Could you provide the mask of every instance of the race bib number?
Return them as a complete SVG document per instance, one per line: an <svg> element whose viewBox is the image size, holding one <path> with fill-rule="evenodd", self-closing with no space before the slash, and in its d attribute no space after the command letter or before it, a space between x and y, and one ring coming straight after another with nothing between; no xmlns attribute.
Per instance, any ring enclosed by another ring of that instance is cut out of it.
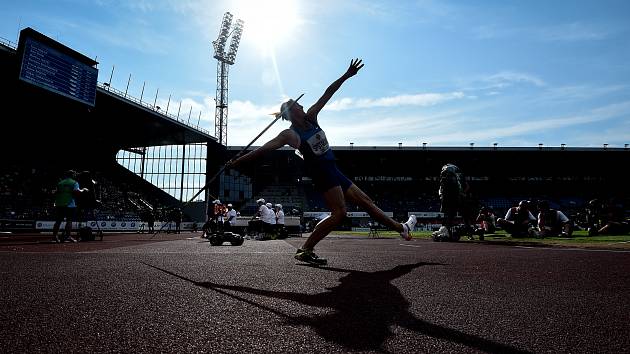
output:
<svg viewBox="0 0 630 354"><path fill-rule="evenodd" d="M323 131L319 131L308 139L307 142L316 156L320 156L326 153L330 148L325 134Z"/></svg>

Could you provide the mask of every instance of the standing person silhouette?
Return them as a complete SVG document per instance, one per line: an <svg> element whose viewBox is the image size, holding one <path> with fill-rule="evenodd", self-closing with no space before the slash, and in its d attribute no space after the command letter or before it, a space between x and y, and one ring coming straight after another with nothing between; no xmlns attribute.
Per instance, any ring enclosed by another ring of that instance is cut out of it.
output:
<svg viewBox="0 0 630 354"><path fill-rule="evenodd" d="M254 160L267 152L280 148L286 144L298 150L304 158L306 171L312 178L315 189L322 194L324 201L331 212L330 216L320 221L302 247L298 249L295 258L300 261L318 265L327 265L326 259L320 258L314 253L314 246L333 230L342 223L347 214L345 200L347 199L366 210L370 216L389 228L399 232L403 239L410 240L412 231L416 223L416 216L412 214L405 223L400 223L387 216L364 192L338 170L333 152L324 133L318 122L318 115L325 105L346 80L354 76L363 67L362 60L354 59L344 74L330 85L316 103L305 112L300 104L292 100L282 103L280 116L284 119L291 122L291 126L260 147L232 161L228 162L227 167L234 167L240 164Z"/></svg>
<svg viewBox="0 0 630 354"><path fill-rule="evenodd" d="M68 170L63 173L62 178L58 183L55 192L55 200L54 204L55 208L55 222L53 226L53 238L54 242L59 243L68 240L75 242L77 241L71 236L72 224L76 215L76 211L77 205L75 200L79 197L84 190L80 189L79 184L74 178L76 173L72 170ZM58 234L60 227L65 218L65 236L59 239Z"/></svg>

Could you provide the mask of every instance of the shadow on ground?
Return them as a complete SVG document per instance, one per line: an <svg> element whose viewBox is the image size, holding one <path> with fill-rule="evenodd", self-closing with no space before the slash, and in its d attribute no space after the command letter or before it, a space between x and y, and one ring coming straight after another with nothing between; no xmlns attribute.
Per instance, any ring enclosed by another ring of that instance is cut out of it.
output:
<svg viewBox="0 0 630 354"><path fill-rule="evenodd" d="M528 353L517 348L419 319L409 311L409 302L390 281L409 273L416 268L423 266L432 266L443 265L438 263L419 263L395 266L392 270L368 272L327 267L318 267L324 271L331 271L347 274L339 279L340 284L317 294L307 294L295 292L273 291L243 286L224 285L211 282L198 282L149 264L145 264L158 270L201 287L213 290L246 303L266 310L285 318L286 322L293 325L310 326L327 341L341 345L351 350L374 350L384 352L383 344L393 334L389 327L396 325L421 334L467 346L471 348L492 353ZM224 290L292 301L309 306L334 309L325 315L293 316L257 303Z"/></svg>

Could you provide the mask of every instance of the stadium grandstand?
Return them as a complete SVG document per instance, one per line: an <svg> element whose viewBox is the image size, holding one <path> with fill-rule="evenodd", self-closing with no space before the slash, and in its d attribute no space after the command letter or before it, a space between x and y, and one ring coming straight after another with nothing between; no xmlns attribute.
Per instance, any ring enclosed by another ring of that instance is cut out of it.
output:
<svg viewBox="0 0 630 354"><path fill-rule="evenodd" d="M46 63L27 62L27 49L49 51L83 66L88 74L98 69L95 61L31 29L24 29L20 37L20 43L0 42L0 94L5 110L1 146L3 159L0 168L0 218L5 228L33 228L37 221L51 220L53 190L63 170L91 171L98 184L97 196L102 203L97 216L98 220L124 221L141 221L143 212L152 210L164 220L170 208L180 206L205 185L208 177L214 175L227 159L244 149L237 146L225 147L207 132L155 105L144 102L93 78L93 95L77 95L49 82L39 82L25 73L30 66L42 71ZM520 200L548 199L552 205L575 217L590 199L596 198L629 205L630 189L623 167L630 162L630 148L549 146L519 147L436 147L425 144L421 146L333 146L339 168L372 197L383 210L399 220L405 219L410 212L419 215L421 224L431 225L439 222L438 176L442 165L449 162L458 165L466 175L476 206L490 206L499 216ZM282 204L286 213L303 217L320 215L327 210L321 197L313 191L309 178L304 175L303 162L293 149L285 147L269 154L255 164L227 171L208 188L209 194L204 194L185 211L187 220L203 222L207 203L216 197L232 204L244 215L253 215L256 210L256 199L263 198L274 204ZM355 206L349 205L348 210L352 215L343 228L365 227L370 219Z"/></svg>
<svg viewBox="0 0 630 354"><path fill-rule="evenodd" d="M420 224L435 224L440 222L439 175L442 165L449 163L457 164L463 171L470 186L473 208L484 206L493 208L496 215L502 215L521 200L549 200L552 205L577 218L587 202L592 199L610 200L628 207L630 192L627 177L620 167L630 163L630 149L602 147L583 148L562 146L556 147L546 147L541 145L534 147L432 147L425 145L417 147L375 147L339 146L333 147L339 168L373 199L383 210L399 220L404 220L410 212L418 215ZM243 167L242 173L249 175L253 182L253 198L243 206L242 212L251 213L255 210L255 199L260 198L283 204L285 210L299 210L313 215L326 210L323 200L311 187L310 180L304 177L302 160L293 150L285 147L269 154L255 166ZM355 206L349 205L347 210L357 216L349 219L344 227L364 227L370 219ZM243 148L233 147L229 151L235 153Z"/></svg>
<svg viewBox="0 0 630 354"><path fill-rule="evenodd" d="M0 42L0 96L5 112L3 116L2 161L0 168L0 218L5 229L31 229L36 226L36 221L52 220L53 192L61 174L64 170L89 171L96 184L95 192L101 203L97 211L97 219L123 222L140 221L143 214L150 211L156 214L157 220L165 220L170 209L178 207L206 184L207 170L214 171L222 164L225 149L207 131L192 126L186 121L156 106L138 99L97 80L97 62L32 29L28 28L21 31L19 43ZM201 195L197 201L189 204L185 214L189 220L202 220L205 215L206 195Z"/></svg>

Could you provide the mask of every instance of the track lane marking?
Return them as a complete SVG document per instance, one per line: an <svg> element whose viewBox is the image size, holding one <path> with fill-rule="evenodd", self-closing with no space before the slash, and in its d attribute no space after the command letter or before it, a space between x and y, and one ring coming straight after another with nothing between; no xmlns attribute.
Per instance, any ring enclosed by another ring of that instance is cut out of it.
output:
<svg viewBox="0 0 630 354"><path fill-rule="evenodd" d="M514 246L515 248L530 249L548 250L559 251L573 251L596 252L601 252L624 253L630 253L630 250L616 250L596 249L592 249L570 248L565 248L545 247L541 247L521 246Z"/></svg>

